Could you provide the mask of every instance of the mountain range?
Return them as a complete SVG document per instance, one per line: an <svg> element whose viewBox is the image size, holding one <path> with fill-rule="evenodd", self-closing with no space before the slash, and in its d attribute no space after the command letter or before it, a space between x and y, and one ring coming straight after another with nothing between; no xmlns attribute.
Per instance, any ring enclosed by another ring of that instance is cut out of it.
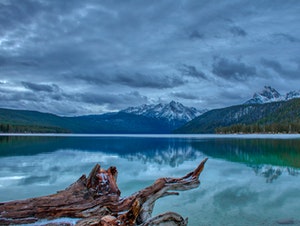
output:
<svg viewBox="0 0 300 226"><path fill-rule="evenodd" d="M5 109L0 109L0 132L9 132L64 133L99 133L126 134L131 133L135 134L172 133L233 133L242 132L246 133L261 132L300 132L300 91L293 91L283 95L273 88L266 85L262 91L254 94L252 98L242 104L219 109L214 109L209 111L205 109L201 110L191 107L187 107L178 102L172 101L167 104L161 104L143 105L135 107L130 107L120 111L105 114L70 117L63 117L52 114L33 111Z"/></svg>
<svg viewBox="0 0 300 226"><path fill-rule="evenodd" d="M155 104L149 105L143 105L136 107L130 107L119 112L126 112L124 113L139 115L154 119L157 119L163 122L168 125L169 128L177 128L180 126L184 125L184 124L207 111L206 109L201 110L201 111L196 109L196 108L191 107L187 107L178 102L172 101L170 103L166 104L161 104L161 103L154 105Z"/></svg>
<svg viewBox="0 0 300 226"><path fill-rule="evenodd" d="M4 109L0 109L0 132L33 132L70 133L126 133L124 134L133 133L137 134L144 133L170 133L175 129L183 125L192 119L198 116L206 110L200 111L194 108L187 107L178 102L172 101L168 104L144 105L136 107L132 107L116 112L97 115L92 115L72 117L62 117L52 114L33 111L18 110Z"/></svg>

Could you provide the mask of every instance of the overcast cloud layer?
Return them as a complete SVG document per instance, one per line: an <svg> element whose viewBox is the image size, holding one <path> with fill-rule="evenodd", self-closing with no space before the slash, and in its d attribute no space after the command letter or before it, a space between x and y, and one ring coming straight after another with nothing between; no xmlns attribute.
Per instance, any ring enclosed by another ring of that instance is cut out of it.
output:
<svg viewBox="0 0 300 226"><path fill-rule="evenodd" d="M43 111L63 115L93 114L119 110L131 106L175 100L189 106L212 109L242 103L266 85L270 85L283 94L289 91L300 89L300 0L288 0L246 1L242 0L220 1L206 1L202 0L178 1L170 0L152 1L142 0L122 1L42 0L0 0L0 107Z"/></svg>

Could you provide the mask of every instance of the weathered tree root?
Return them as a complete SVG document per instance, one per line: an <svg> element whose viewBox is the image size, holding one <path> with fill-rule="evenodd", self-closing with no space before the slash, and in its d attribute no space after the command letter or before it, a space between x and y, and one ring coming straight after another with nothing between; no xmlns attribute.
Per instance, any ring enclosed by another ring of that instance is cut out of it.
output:
<svg viewBox="0 0 300 226"><path fill-rule="evenodd" d="M198 187L200 183L199 176L203 169L207 159L206 157L195 170L180 178L161 178L156 180L152 185L141 190L128 197L124 198L120 198L120 192L116 183L117 179L117 168L111 167L107 170L101 169L99 163L95 166L88 177L84 175L66 189L55 194L36 198L0 203L0 225L19 224L35 223L42 219L56 219L64 217L79 218L76 225L80 226L85 225L90 225L113 226L118 225L122 226L135 225L145 226L156 225L160 225L167 222L170 225L187 225L187 219L183 219L179 214L171 212L166 213L152 218L152 213L156 199L170 195L178 195L179 193L173 191L180 191L192 189Z"/></svg>

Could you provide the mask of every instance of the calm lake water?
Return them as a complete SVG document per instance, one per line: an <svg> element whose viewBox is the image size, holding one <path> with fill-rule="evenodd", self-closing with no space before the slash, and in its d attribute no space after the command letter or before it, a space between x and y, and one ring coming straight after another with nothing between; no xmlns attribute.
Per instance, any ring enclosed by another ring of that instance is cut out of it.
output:
<svg viewBox="0 0 300 226"><path fill-rule="evenodd" d="M155 215L167 211L174 211L189 218L189 225L282 225L287 224L300 225L300 136L242 136L238 135L226 136L104 136L2 136L0 138L0 202L17 199L21 199L50 194L63 189L75 181L83 174L88 174L95 164L99 163L104 169L114 164L119 170L118 184L123 196L127 196L151 184L159 177L180 177L193 170L205 157L209 158L205 168L200 177L201 184L197 189L181 192L179 196L171 196L163 198L157 201L154 212Z"/></svg>

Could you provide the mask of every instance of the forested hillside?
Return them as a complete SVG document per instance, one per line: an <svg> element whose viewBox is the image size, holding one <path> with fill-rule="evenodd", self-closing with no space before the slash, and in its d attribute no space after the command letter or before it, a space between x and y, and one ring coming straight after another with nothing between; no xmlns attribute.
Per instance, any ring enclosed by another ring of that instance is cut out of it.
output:
<svg viewBox="0 0 300 226"><path fill-rule="evenodd" d="M218 109L207 112L191 121L179 129L175 130L175 133L300 133L300 99L298 98L287 101L277 102L262 104L241 105Z"/></svg>

